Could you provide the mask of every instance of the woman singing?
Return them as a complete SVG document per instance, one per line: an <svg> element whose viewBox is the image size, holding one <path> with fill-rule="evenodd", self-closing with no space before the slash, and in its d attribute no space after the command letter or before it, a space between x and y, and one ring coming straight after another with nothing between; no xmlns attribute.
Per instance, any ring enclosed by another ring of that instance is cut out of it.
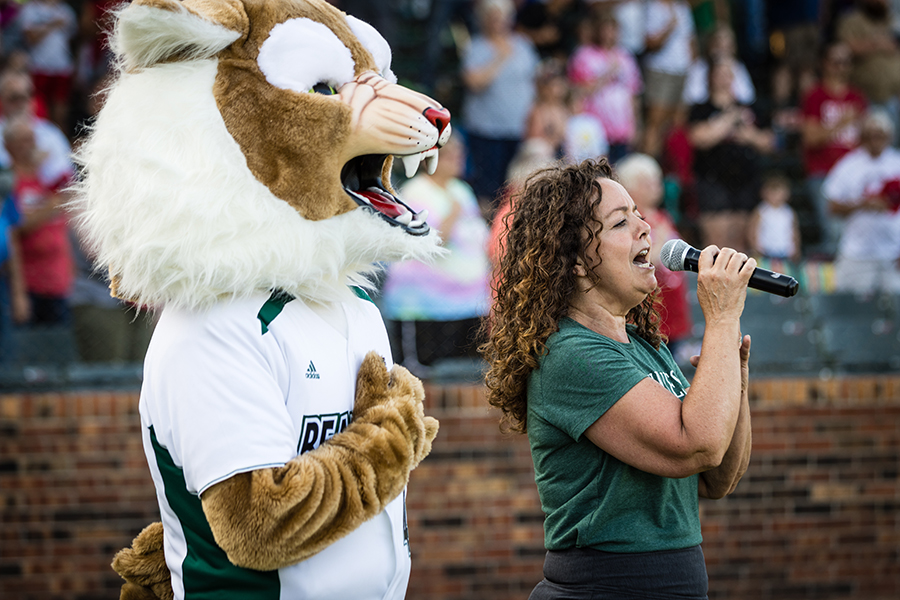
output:
<svg viewBox="0 0 900 600"><path fill-rule="evenodd" d="M693 358L697 371L690 386L664 344L653 304L658 283L648 255L651 245L650 229L625 189L613 179L609 164L605 159L543 169L529 179L509 218L488 340L483 349L490 365L487 380L490 403L500 408L513 430L528 434L545 521L545 577L532 592L531 599L706 599L707 575L702 551L697 497L720 498L732 492L748 466L751 442L747 389L750 336L741 337L739 320L755 260L728 248L706 247L700 257L697 293L706 321L702 356Z"/></svg>

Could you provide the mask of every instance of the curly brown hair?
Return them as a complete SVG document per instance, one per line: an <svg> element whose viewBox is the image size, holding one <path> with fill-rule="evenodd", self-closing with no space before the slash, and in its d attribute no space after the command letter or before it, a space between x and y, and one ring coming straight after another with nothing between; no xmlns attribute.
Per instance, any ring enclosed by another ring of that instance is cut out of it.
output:
<svg viewBox="0 0 900 600"><path fill-rule="evenodd" d="M605 158L597 160L589 159L575 165L555 165L536 172L528 178L521 194L513 199L511 212L504 218L505 231L501 238L502 253L494 286L495 298L489 319L485 324L487 342L479 348L489 365L485 378L490 404L503 410L503 422L511 431L527 433L527 384L529 376L546 350L546 341L559 327L559 321L568 314L569 301L576 289L575 264L579 258L587 265L592 265L585 251L594 243L599 257L599 240L589 225L596 224L599 233L601 225L594 215L602 197L598 178L614 179L611 167ZM636 325L636 333L657 348L664 339L659 330L659 316L654 306L655 292L627 314L627 321ZM598 283L592 269L587 270L594 284Z"/></svg>

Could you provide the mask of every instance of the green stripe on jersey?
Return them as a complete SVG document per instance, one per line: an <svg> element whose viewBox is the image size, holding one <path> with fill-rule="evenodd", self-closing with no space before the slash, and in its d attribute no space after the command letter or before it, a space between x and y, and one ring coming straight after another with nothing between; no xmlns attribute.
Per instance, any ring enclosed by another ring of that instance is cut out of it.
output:
<svg viewBox="0 0 900 600"><path fill-rule="evenodd" d="M374 302L364 289L360 287L356 286L350 286L351 290L355 293L357 297L370 302Z"/></svg>
<svg viewBox="0 0 900 600"><path fill-rule="evenodd" d="M280 596L280 583L278 571L256 571L235 566L228 559L226 554L216 543L203 511L199 496L190 493L187 489L182 469L176 465L168 451L159 443L152 425L149 432L157 463L164 485L164 490L167 501L181 523L187 549L187 553L181 567L186 600L277 600Z"/></svg>
<svg viewBox="0 0 900 600"><path fill-rule="evenodd" d="M261 332L263 335L268 332L268 327L273 320L280 314L286 304L295 298L291 295L279 290L275 290L261 308L258 313L257 317L261 323Z"/></svg>

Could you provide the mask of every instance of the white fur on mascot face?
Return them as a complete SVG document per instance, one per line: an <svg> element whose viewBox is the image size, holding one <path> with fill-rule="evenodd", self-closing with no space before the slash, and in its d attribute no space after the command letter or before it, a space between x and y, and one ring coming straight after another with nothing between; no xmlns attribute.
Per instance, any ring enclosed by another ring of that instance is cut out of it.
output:
<svg viewBox="0 0 900 600"><path fill-rule="evenodd" d="M388 44L371 26L343 14L323 0L137 0L119 12L113 42L121 69L90 136L77 157L86 172L73 205L100 267L108 269L118 296L149 305L172 304L198 308L226 298L279 289L313 301L333 301L349 297L348 284L365 285L376 261L427 259L439 251L438 240L421 215L398 200L388 180L393 156L402 157L409 174L423 161L433 169L438 149L450 135L449 114L436 101L395 83Z"/></svg>

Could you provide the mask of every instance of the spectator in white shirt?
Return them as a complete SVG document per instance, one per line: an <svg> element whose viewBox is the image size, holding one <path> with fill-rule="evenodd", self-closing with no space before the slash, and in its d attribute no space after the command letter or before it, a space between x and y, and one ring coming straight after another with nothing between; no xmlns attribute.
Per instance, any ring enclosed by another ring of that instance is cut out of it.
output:
<svg viewBox="0 0 900 600"><path fill-rule="evenodd" d="M900 203L900 151L890 146L894 130L890 115L881 109L871 109L863 120L860 137L861 145L838 161L827 175L823 185L823 193L828 200L830 212L845 219L835 263L835 285L837 290L865 294L881 291L900 292L900 269L897 264L900 257L900 219L897 214Z"/></svg>
<svg viewBox="0 0 900 600"><path fill-rule="evenodd" d="M644 93L646 112L643 147L645 153L655 157L659 156L666 133L682 103L682 99L687 72L692 62L695 31L690 5L683 0L654 0L648 3L646 10L646 53L644 57L645 78Z"/></svg>

